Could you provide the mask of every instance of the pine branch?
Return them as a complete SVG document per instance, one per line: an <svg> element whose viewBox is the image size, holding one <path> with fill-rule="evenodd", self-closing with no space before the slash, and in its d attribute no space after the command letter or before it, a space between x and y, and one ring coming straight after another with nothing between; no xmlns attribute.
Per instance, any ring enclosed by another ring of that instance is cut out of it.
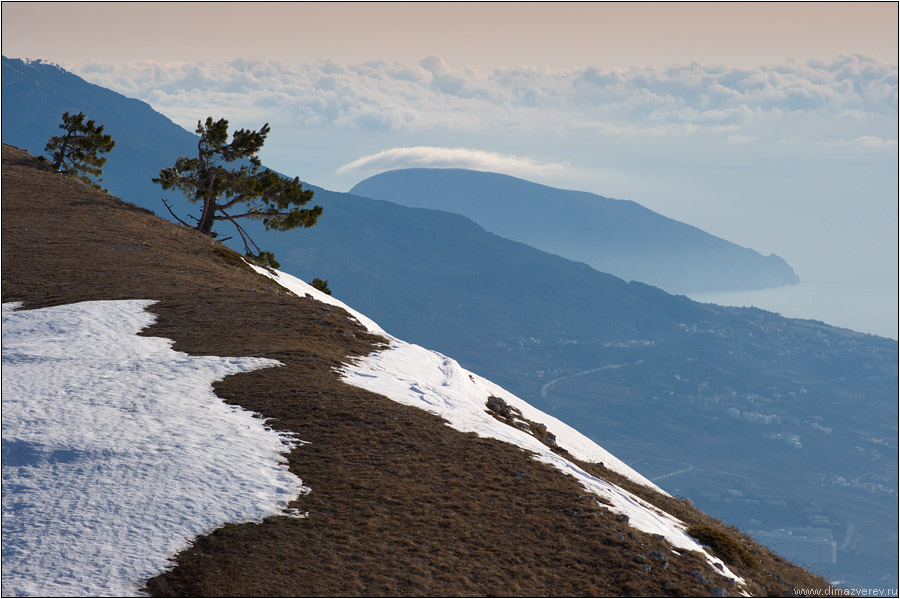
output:
<svg viewBox="0 0 900 599"><path fill-rule="evenodd" d="M163 203L173 217L179 222L184 225L189 227L191 226L176 215L170 206L164 198L161 198L162 203Z"/></svg>
<svg viewBox="0 0 900 599"><path fill-rule="evenodd" d="M249 234L245 231L241 225L237 223L234 219L239 217L232 217L230 216L219 208L219 209L225 216L216 218L230 220L237 230L244 244L245 250L245 254L249 255L252 253L249 247L248 242L256 249L257 254L260 254L262 251Z"/></svg>
<svg viewBox="0 0 900 599"><path fill-rule="evenodd" d="M252 211L247 213L231 216L227 215L223 216L215 216L214 220L231 220L253 216L273 217L278 216L287 216L291 214L291 212L287 212L269 211L265 212L259 211Z"/></svg>
<svg viewBox="0 0 900 599"><path fill-rule="evenodd" d="M242 203L248 201L248 197L244 194L240 194L230 201L222 205L217 206L220 210L229 208L239 203Z"/></svg>

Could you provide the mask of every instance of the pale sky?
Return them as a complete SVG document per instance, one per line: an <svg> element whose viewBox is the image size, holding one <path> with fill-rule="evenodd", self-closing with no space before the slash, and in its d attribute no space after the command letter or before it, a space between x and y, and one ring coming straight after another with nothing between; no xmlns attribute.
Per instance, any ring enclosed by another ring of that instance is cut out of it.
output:
<svg viewBox="0 0 900 599"><path fill-rule="evenodd" d="M898 2L608 3L36 3L2 3L2 49L4 56L52 61L92 82L144 102L191 131L205 116L226 117L237 127L273 126L261 159L278 171L339 192L379 171L414 166L455 166L503 172L545 184L631 200L746 247L784 257L805 281L888 287L893 299L879 309L897 316Z"/></svg>
<svg viewBox="0 0 900 599"><path fill-rule="evenodd" d="M39 57L53 62L72 63L92 60L219 61L257 55L294 63L326 58L344 63L357 63L375 58L413 62L427 55L441 54L449 64L487 68L523 65L559 67L666 66L693 62L745 66L859 53L878 59L896 61L897 2L611 3L278 3L3 2L2 54L12 57Z"/></svg>

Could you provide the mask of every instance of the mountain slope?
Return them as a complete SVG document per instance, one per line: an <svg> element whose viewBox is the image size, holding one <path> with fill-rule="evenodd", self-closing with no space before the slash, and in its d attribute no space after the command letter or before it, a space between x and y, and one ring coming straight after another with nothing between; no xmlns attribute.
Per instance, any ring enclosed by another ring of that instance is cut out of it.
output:
<svg viewBox="0 0 900 599"><path fill-rule="evenodd" d="M835 564L829 559L811 567L857 587L893 586L896 557L897 342L806 321L787 319L765 311L700 304L639 283L629 283L578 264L484 232L464 217L342 195L316 194L326 213L317 226L290 239L272 241L285 269L305 279L323 277L339 295L399 337L437 349L565 422L574 423L586 434L670 490L744 529L771 535L787 528L800 532L817 522L818 533L831 534L838 547ZM796 559L822 559L800 546Z"/></svg>
<svg viewBox="0 0 900 599"><path fill-rule="evenodd" d="M56 173L23 152L3 146L3 301L22 301L25 309L89 300L137 298L158 300L149 308L158 320L141 334L175 339L174 349L196 355L254 356L277 360L285 366L230 376L214 386L219 397L263 415L275 429L308 442L291 450L288 467L313 490L290 505L310 515L305 518L273 517L256 524L228 525L202 537L177 557L177 567L147 583L155 594L210 595L542 595L705 594L730 585L702 556L689 552L672 553L665 540L634 528L598 503L576 481L507 443L455 431L434 415L343 383L337 370L354 356L365 356L384 343L344 310L291 292L252 271L225 248L194 231L175 226ZM753 593L786 593L797 587L822 587L826 583L788 564L680 502L641 487L597 465L580 466L639 494L690 524L715 527L747 552L742 559L719 548Z"/></svg>
<svg viewBox="0 0 900 599"><path fill-rule="evenodd" d="M405 206L438 209L464 215L491 232L573 260L584 262L603 272L657 286L673 293L751 289L783 286L799 282L799 278L785 261L774 254L765 258L756 252L713 236L697 228L665 217L634 202L612 199L589 193L557 189L501 174L460 169L419 169L390 170L357 183L349 193L371 198L393 201Z"/></svg>
<svg viewBox="0 0 900 599"><path fill-rule="evenodd" d="M328 279L335 293L400 337L441 351L566 422L577 422L580 429L671 491L691 498L705 509L745 529L771 536L784 528L806 529L814 521L838 543L837 563L814 563L823 573L857 587L896 586L897 408L897 343L812 322L786 319L772 313L699 304L640 283L629 283L578 264L490 234L464 217L317 189L315 201L326 208L318 226L308 230L256 236L266 248L274 250L285 270L308 280L316 276ZM120 140L107 166L110 188L143 206L160 209L158 188L114 187L115 172L155 172L171 163L164 153L192 154L197 140L160 115L154 127ZM108 103L134 102L52 67L28 64L21 88L3 88L4 119L41 119L53 130L60 116L40 108L63 97L76 109L94 93L105 93ZM171 137L188 136L180 147L149 148L152 168L122 158L128 145ZM66 81L54 88L53 99L41 91L43 76ZM147 115L155 114L147 104L136 103Z"/></svg>

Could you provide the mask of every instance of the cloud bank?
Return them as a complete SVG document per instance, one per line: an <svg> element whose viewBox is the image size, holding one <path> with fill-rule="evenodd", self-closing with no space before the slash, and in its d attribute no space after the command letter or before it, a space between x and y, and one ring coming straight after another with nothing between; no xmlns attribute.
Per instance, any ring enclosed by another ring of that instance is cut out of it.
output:
<svg viewBox="0 0 900 599"><path fill-rule="evenodd" d="M65 65L89 81L144 100L182 124L192 126L201 115L224 112L235 118L282 120L308 127L329 127L365 131L425 131L438 128L473 132L485 128L513 131L549 130L561 133L590 131L606 135L689 135L704 131L731 137L731 143L745 143L757 136L751 130L813 117L851 123L895 121L898 107L898 67L856 54L829 61L813 61L752 68L737 68L695 64L659 69L641 67L604 69L588 68L555 69L531 67L505 68L484 72L469 68L453 69L439 56L424 57L417 65L378 61L346 66L330 61L294 65L258 57L214 64L165 63L146 61L110 64ZM883 139L883 128L863 133Z"/></svg>

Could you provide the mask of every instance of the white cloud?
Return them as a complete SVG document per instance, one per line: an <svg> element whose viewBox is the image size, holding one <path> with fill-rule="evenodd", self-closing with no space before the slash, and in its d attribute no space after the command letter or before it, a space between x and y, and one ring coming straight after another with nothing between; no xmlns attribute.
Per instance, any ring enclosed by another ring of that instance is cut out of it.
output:
<svg viewBox="0 0 900 599"><path fill-rule="evenodd" d="M875 148L896 148L898 144L897 139L885 139L878 137L866 135L868 136L861 136L853 140L854 143L863 146Z"/></svg>
<svg viewBox="0 0 900 599"><path fill-rule="evenodd" d="M439 56L428 56L415 65L374 61L358 65L341 65L328 61L291 65L263 58L244 59L218 64L159 63L148 61L114 64L69 65L73 71L98 84L150 102L157 109L191 125L208 114L253 115L255 119L365 131L425 131L437 128L465 131L492 129L574 131L578 122L596 129L621 129L635 134L706 130L726 126L746 128L761 122L789 124L798 115L816 115L824 119L897 119L898 67L861 56L843 56L831 62L787 63L773 66L741 69L694 64L663 69L643 68L586 68L558 69L521 67L483 72L468 68L454 69ZM752 131L732 132L728 135L753 136Z"/></svg>
<svg viewBox="0 0 900 599"><path fill-rule="evenodd" d="M515 156L473 149L418 146L393 148L370 155L364 156L337 169L337 173L371 173L404 168L424 167L429 168L463 168L511 174L538 176L565 170L567 165L556 163L542 163L527 157Z"/></svg>
<svg viewBox="0 0 900 599"><path fill-rule="evenodd" d="M735 135L731 135L726 138L726 141L729 143L735 144L748 143L758 141L756 137L751 136Z"/></svg>

